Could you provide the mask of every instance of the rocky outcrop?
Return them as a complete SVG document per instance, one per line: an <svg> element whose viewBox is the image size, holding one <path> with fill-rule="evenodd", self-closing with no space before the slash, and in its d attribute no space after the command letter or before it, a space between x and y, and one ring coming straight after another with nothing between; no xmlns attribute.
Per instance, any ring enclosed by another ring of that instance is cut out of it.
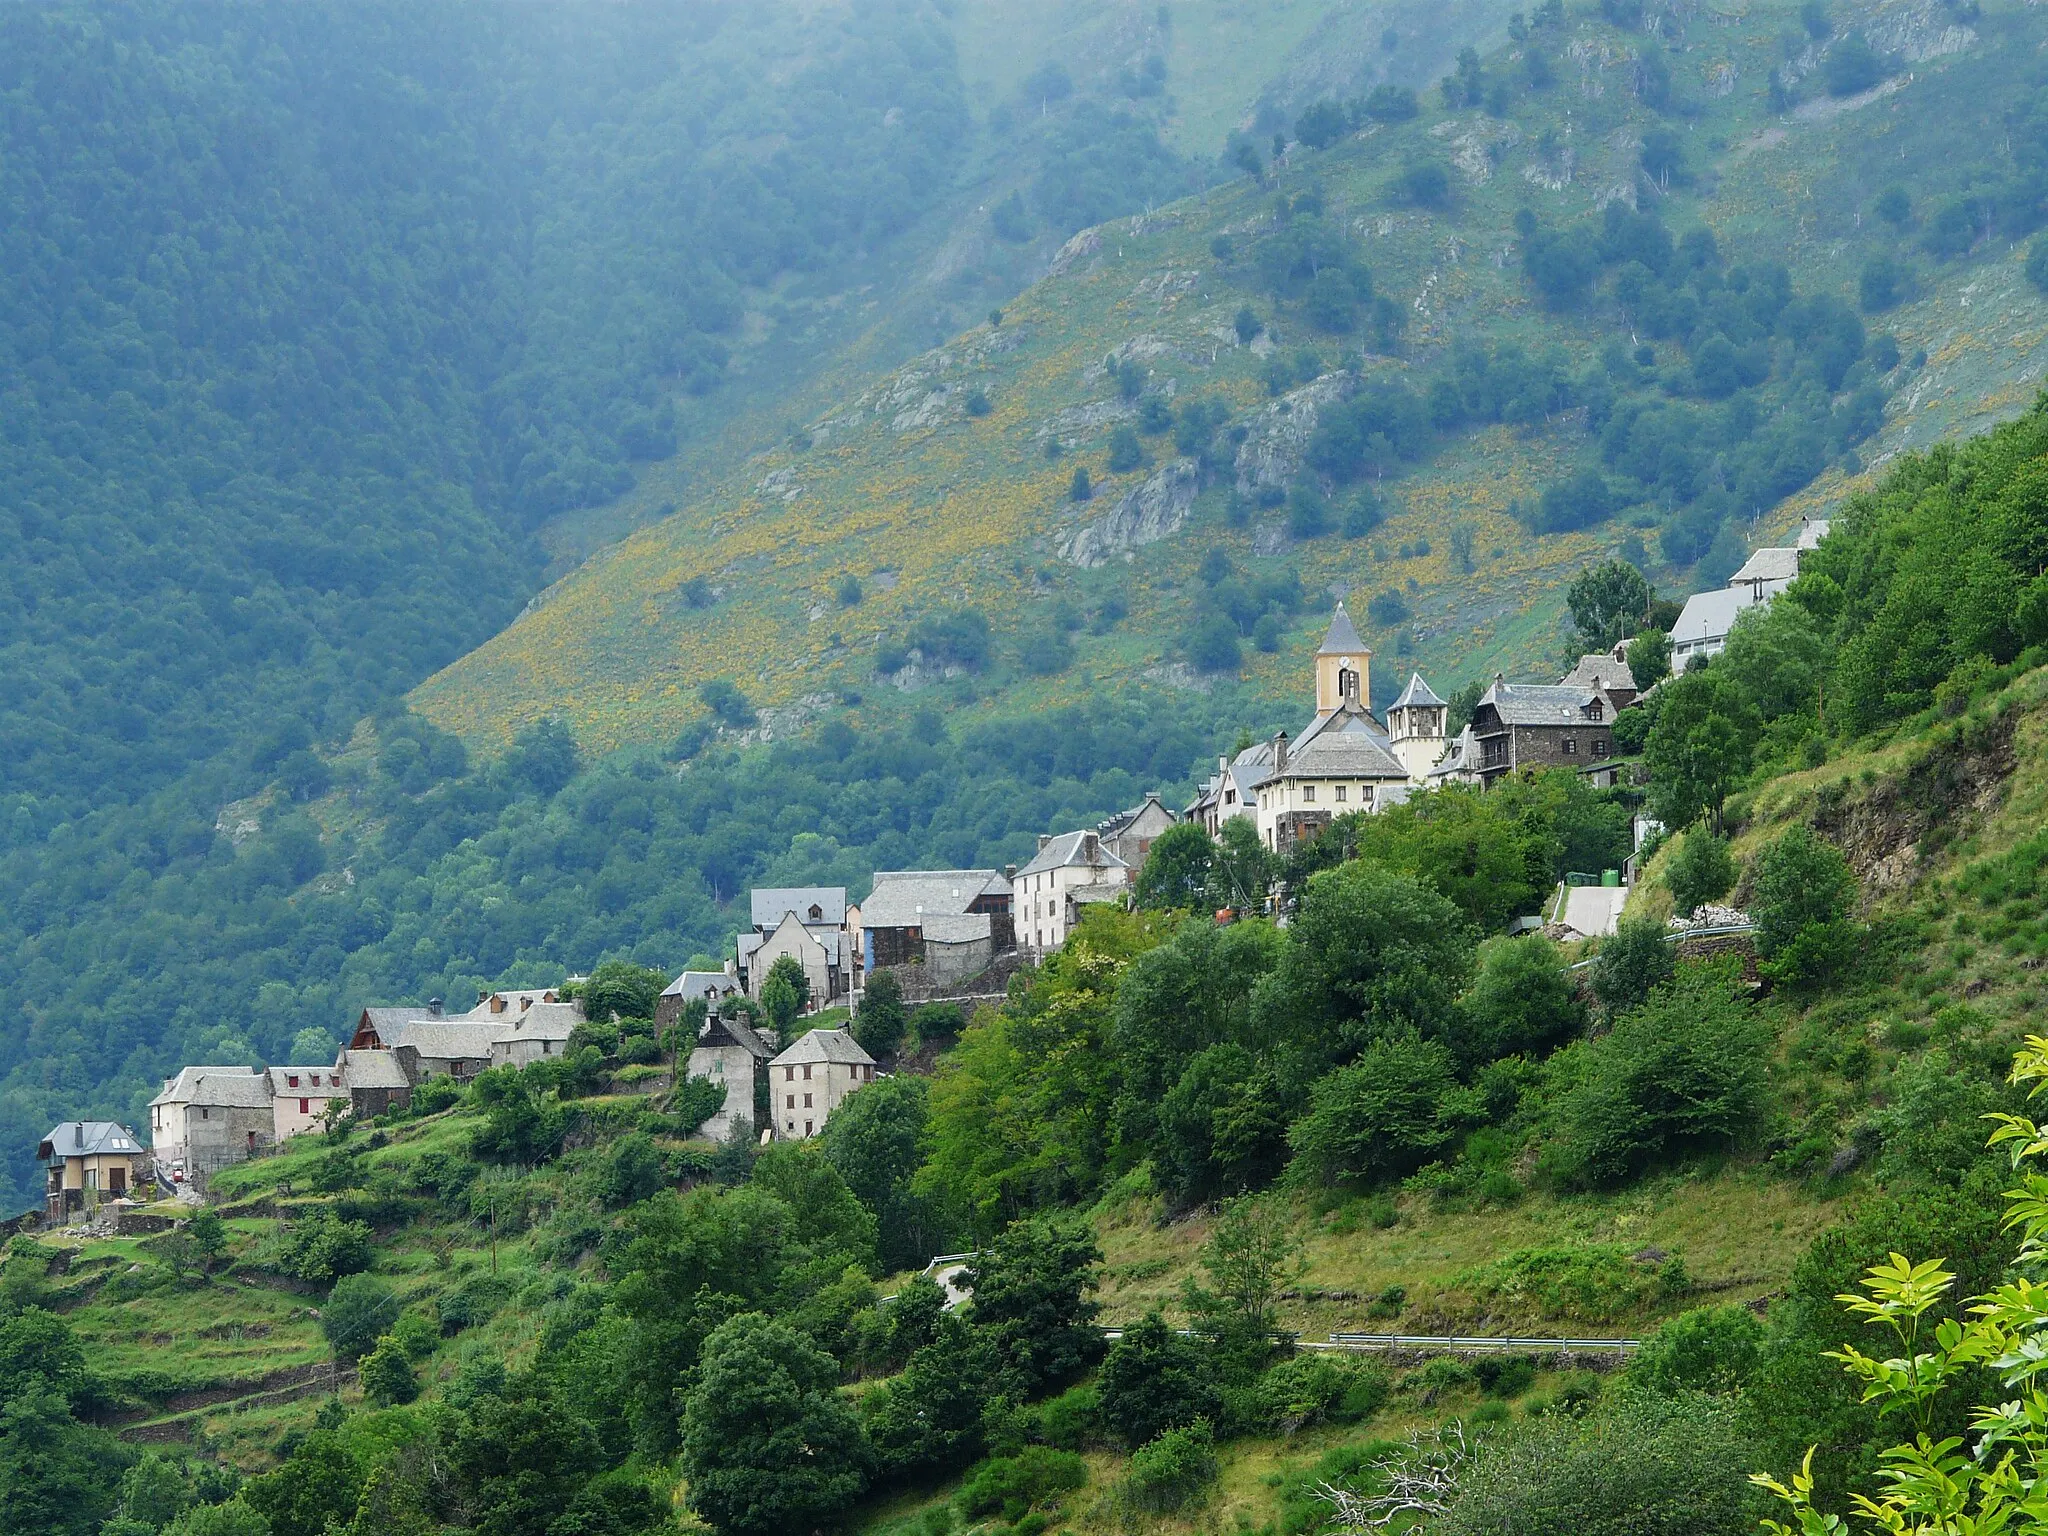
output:
<svg viewBox="0 0 2048 1536"><path fill-rule="evenodd" d="M1349 398L1356 388L1356 379L1348 373L1329 373L1280 397L1254 418L1236 456L1237 486L1243 494L1253 494L1262 488L1284 489L1299 472L1307 445L1323 409Z"/></svg>
<svg viewBox="0 0 2048 1536"><path fill-rule="evenodd" d="M1129 550L1173 535L1185 525L1200 485L1197 461L1183 457L1163 466L1141 485L1122 496L1106 516L1073 529L1062 538L1057 546L1062 559L1082 568L1097 568Z"/></svg>

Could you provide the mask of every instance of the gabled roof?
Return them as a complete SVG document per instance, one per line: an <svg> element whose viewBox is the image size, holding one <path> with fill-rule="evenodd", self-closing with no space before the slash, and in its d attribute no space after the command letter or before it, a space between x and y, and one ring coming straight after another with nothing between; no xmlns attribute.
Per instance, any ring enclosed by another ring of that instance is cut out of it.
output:
<svg viewBox="0 0 2048 1536"><path fill-rule="evenodd" d="M935 914L964 914L973 902L985 895L1009 895L1009 887L1000 871L989 869L921 871L877 871L872 891L859 908L862 926L869 929L914 927Z"/></svg>
<svg viewBox="0 0 2048 1536"><path fill-rule="evenodd" d="M1588 721L1582 712L1586 705L1604 690L1556 685L1513 685L1497 680L1478 703L1480 709L1492 706L1503 724L1527 726L1594 726L1611 722L1612 714L1605 715L1602 721Z"/></svg>
<svg viewBox="0 0 2048 1536"><path fill-rule="evenodd" d="M189 1066L165 1083L164 1089L152 1102L151 1107L190 1104L218 1107L267 1108L271 1098L268 1075L264 1068L240 1066Z"/></svg>
<svg viewBox="0 0 2048 1536"><path fill-rule="evenodd" d="M503 1040L565 1040L584 1019L581 1009L573 1003L537 1003L517 1016L508 1033L499 1037Z"/></svg>
<svg viewBox="0 0 2048 1536"><path fill-rule="evenodd" d="M1670 634L1674 646L1725 640L1732 628L1736 617L1742 610L1756 605L1757 600L1751 588L1731 587L1695 594L1688 598Z"/></svg>
<svg viewBox="0 0 2048 1536"><path fill-rule="evenodd" d="M1165 805L1158 792L1149 792L1137 806L1121 811L1098 823L1097 830L1103 838L1114 838L1122 834L1151 812L1155 811L1169 823L1177 822L1179 818Z"/></svg>
<svg viewBox="0 0 2048 1536"><path fill-rule="evenodd" d="M1445 701L1436 696L1418 672L1413 672L1407 685L1391 707L1396 708L1419 707L1446 707Z"/></svg>
<svg viewBox="0 0 2048 1536"><path fill-rule="evenodd" d="M1369 654L1369 649L1359 635L1341 600L1336 606L1329 628L1317 654Z"/></svg>
<svg viewBox="0 0 2048 1536"><path fill-rule="evenodd" d="M874 1059L857 1043L847 1029L813 1029L782 1051L773 1060L773 1065L783 1065L821 1062L860 1065L874 1065Z"/></svg>
<svg viewBox="0 0 2048 1536"><path fill-rule="evenodd" d="M685 970L663 991L662 997L678 997L685 1001L709 996L714 988L722 992L728 989L736 989L738 985L737 977L725 971L693 971Z"/></svg>
<svg viewBox="0 0 2048 1536"><path fill-rule="evenodd" d="M399 1059L392 1051L369 1049L343 1049L338 1062L348 1089L402 1089L412 1086Z"/></svg>
<svg viewBox="0 0 2048 1536"><path fill-rule="evenodd" d="M728 1017L715 1013L708 1015L697 1036L694 1047L713 1049L734 1044L746 1050L758 1060L766 1060L774 1053L746 1020L738 1016Z"/></svg>
<svg viewBox="0 0 2048 1536"><path fill-rule="evenodd" d="M1427 773L1430 779L1446 779L1458 773L1473 771L1478 750L1469 722L1453 741L1442 760Z"/></svg>
<svg viewBox="0 0 2048 1536"><path fill-rule="evenodd" d="M1281 781L1312 779L1383 779L1407 781L1409 771L1376 739L1364 732L1325 733L1300 752L1290 751L1284 768L1272 776Z"/></svg>
<svg viewBox="0 0 2048 1536"><path fill-rule="evenodd" d="M1798 576L1800 552L1797 548L1767 547L1753 551L1748 559L1729 581L1728 585L1757 581L1790 581Z"/></svg>
<svg viewBox="0 0 2048 1536"><path fill-rule="evenodd" d="M847 894L845 887L799 887L795 888L760 888L750 892L751 925L759 932L772 932L787 913L794 912L806 926L842 926L846 920ZM819 916L813 918L808 914L813 906L819 907Z"/></svg>
<svg viewBox="0 0 2048 1536"><path fill-rule="evenodd" d="M1584 654L1570 673L1560 681L1559 686L1591 689L1596 686L1611 689L1617 688L1632 691L1636 688L1631 669L1625 661L1617 660L1610 652Z"/></svg>
<svg viewBox="0 0 2048 1536"><path fill-rule="evenodd" d="M272 1067L267 1069L272 1096L336 1097L347 1093L341 1082L342 1074L338 1068L324 1064L317 1066ZM298 1080L296 1084L291 1083L292 1077Z"/></svg>
<svg viewBox="0 0 2048 1536"><path fill-rule="evenodd" d="M379 1030L379 1037L387 1051L406 1044L416 1049L422 1058L444 1060L489 1059L494 1043L512 1033L512 1021L509 1017L500 1022L443 1017L410 1019Z"/></svg>
<svg viewBox="0 0 2048 1536"><path fill-rule="evenodd" d="M54 1126L39 1145L36 1154L39 1161L48 1162L68 1157L140 1154L143 1150L138 1138L117 1122L71 1121Z"/></svg>
<svg viewBox="0 0 2048 1536"><path fill-rule="evenodd" d="M1127 870L1129 865L1102 846L1099 833L1078 831L1054 836L1032 860L1018 871L1019 876L1034 874L1067 867L1082 867ZM1092 860L1087 856L1087 849L1092 841L1094 856Z"/></svg>

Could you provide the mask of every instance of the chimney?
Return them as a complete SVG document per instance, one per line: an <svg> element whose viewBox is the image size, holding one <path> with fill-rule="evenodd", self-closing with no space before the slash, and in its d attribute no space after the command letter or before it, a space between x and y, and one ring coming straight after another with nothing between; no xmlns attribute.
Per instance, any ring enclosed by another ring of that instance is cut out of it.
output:
<svg viewBox="0 0 2048 1536"><path fill-rule="evenodd" d="M1282 731L1275 736L1275 773L1284 772L1288 762L1288 736L1286 732Z"/></svg>
<svg viewBox="0 0 2048 1536"><path fill-rule="evenodd" d="M443 1015L443 999L436 997L429 999L427 1004L429 1015L438 1018Z"/></svg>
<svg viewBox="0 0 2048 1536"><path fill-rule="evenodd" d="M1013 863L1004 865L1003 875L1005 879L1011 881L1015 881L1017 870L1017 866Z"/></svg>
<svg viewBox="0 0 2048 1536"><path fill-rule="evenodd" d="M1097 834L1093 832L1083 833L1081 852L1085 863L1092 864L1100 862L1100 846Z"/></svg>
<svg viewBox="0 0 2048 1536"><path fill-rule="evenodd" d="M1037 845L1038 851L1043 852L1048 846L1052 840L1051 834L1038 834Z"/></svg>

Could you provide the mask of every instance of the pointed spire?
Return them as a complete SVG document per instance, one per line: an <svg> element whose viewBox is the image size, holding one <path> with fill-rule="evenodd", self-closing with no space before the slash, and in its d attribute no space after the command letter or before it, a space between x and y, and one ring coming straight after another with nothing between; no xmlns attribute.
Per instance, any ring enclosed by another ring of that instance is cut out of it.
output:
<svg viewBox="0 0 2048 1536"><path fill-rule="evenodd" d="M1412 672L1408 683L1391 708L1428 707L1444 707L1445 701L1438 697L1417 672Z"/></svg>
<svg viewBox="0 0 2048 1536"><path fill-rule="evenodd" d="M1317 654L1360 654L1368 650L1349 617L1343 602L1339 601L1335 609L1330 626Z"/></svg>

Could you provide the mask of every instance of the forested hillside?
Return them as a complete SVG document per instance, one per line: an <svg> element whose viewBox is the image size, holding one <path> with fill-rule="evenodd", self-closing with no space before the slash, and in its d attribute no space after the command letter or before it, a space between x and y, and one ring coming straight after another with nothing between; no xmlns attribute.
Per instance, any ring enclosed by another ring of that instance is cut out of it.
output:
<svg viewBox="0 0 2048 1536"><path fill-rule="evenodd" d="M1775 1507L1748 1474L1777 1477L1823 1518L1880 1495L1919 1509L1934 1495L1882 1472L1905 1428L1958 1436L1989 1413L2029 1447L2043 1406L2024 1344L2043 1312L2021 1265L2042 1233L2028 1090L2048 1076L2038 1042L2048 783L2047 399L2012 426L1896 465L1771 607L1744 616L1727 651L1636 707L1652 804L1675 828L1583 973L1549 940L1497 931L1556 868L1620 835L1624 806L1565 770L1341 820L1283 868L1291 921L1217 921L1214 860L1258 857L1238 839L1162 838L1133 912L1094 907L1069 943L973 1019L868 993L851 1025L893 1069L840 1104L814 1141L705 1143L688 1134L723 1089L681 1081L651 1015L662 974L613 963L589 982L601 1013L556 1059L426 1084L412 1106L317 1133L215 1177L212 1208L157 1236L16 1235L0 1261L0 1523L24 1536L366 1536L470 1530L532 1536L787 1532L1351 1532L1404 1497L1431 1533L1560 1527L1742 1536ZM1295 1346L1389 1331L1643 1341L1626 1362L1521 1349L1409 1359ZM1732 898L1755 918L1751 951L1698 954L1667 942L1662 913ZM515 756L521 820L562 829L576 785L545 792L546 744L533 738ZM915 1269L927 1254L969 1246L964 1307ZM1958 1455L1953 1498L1994 1507L2011 1493ZM1855 1352L1893 1349L1940 1364L1921 1378Z"/></svg>

